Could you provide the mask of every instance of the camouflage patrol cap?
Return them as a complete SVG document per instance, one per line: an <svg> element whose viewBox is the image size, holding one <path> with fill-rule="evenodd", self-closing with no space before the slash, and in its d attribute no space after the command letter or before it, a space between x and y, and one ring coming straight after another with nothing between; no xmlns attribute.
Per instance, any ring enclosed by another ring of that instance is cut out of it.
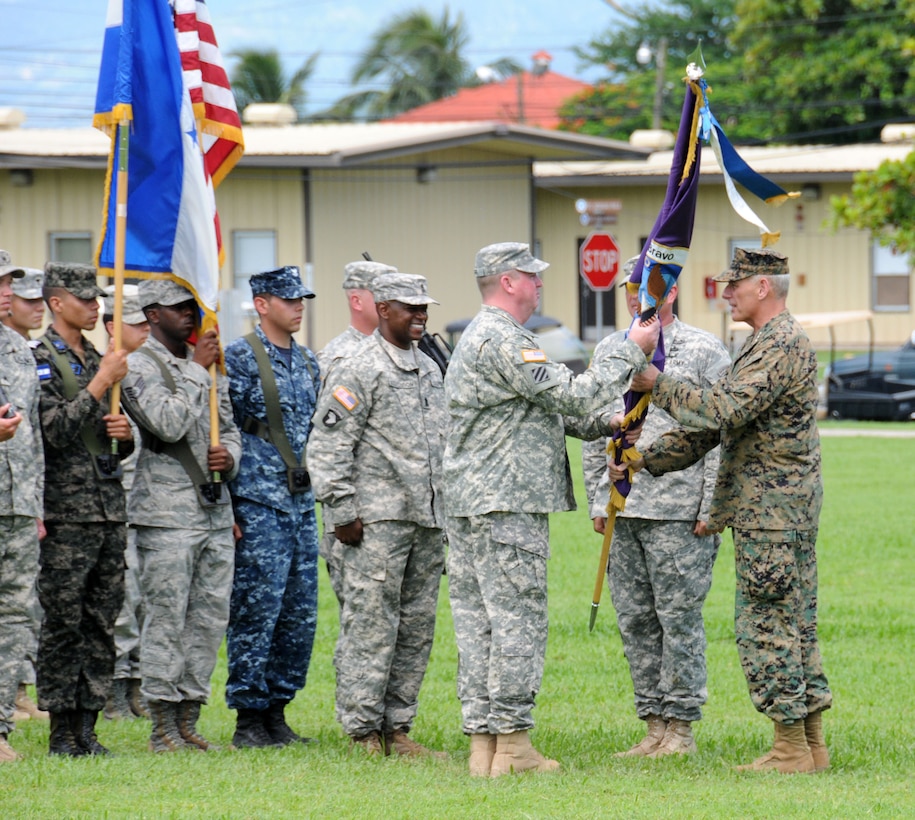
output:
<svg viewBox="0 0 915 820"><path fill-rule="evenodd" d="M434 299L427 292L427 281L425 277L418 275L397 272L382 274L374 279L372 286L375 302L397 301L410 305L440 304Z"/></svg>
<svg viewBox="0 0 915 820"><path fill-rule="evenodd" d="M736 247L733 259L729 268L714 279L715 281L724 282L733 282L757 275L783 275L789 273L787 257L777 251L768 248L749 250Z"/></svg>
<svg viewBox="0 0 915 820"><path fill-rule="evenodd" d="M253 274L250 278L250 284L253 296L269 294L284 299L314 298L315 294L302 283L300 272L298 266L285 266L279 269Z"/></svg>
<svg viewBox="0 0 915 820"><path fill-rule="evenodd" d="M87 264L75 263L48 262L45 266L44 288L62 288L70 292L78 298L87 300L103 296L105 292L97 285L97 272L95 267Z"/></svg>
<svg viewBox="0 0 915 820"><path fill-rule="evenodd" d="M371 289L372 282L379 275L397 272L397 268L386 264L372 261L363 260L349 263L344 267L344 277L342 287L346 289Z"/></svg>
<svg viewBox="0 0 915 820"><path fill-rule="evenodd" d="M513 242L504 242L486 246L479 251L476 256L474 273L477 278L481 278L495 275L514 270L532 274L540 274L548 268L549 264L531 255L528 244Z"/></svg>
<svg viewBox="0 0 915 820"><path fill-rule="evenodd" d="M24 277L27 270L19 266L12 265L11 260L11 255L7 251L0 249L0 277L9 275L15 279Z"/></svg>
<svg viewBox="0 0 915 820"><path fill-rule="evenodd" d="M636 269L637 264L640 258L640 254L627 259L622 268L623 277L619 287L630 287L637 290L639 286L639 282L630 282L632 275Z"/></svg>
<svg viewBox="0 0 915 820"><path fill-rule="evenodd" d="M164 307L177 305L189 301L195 301L194 295L184 287L171 280L165 279L145 279L140 282L138 289L139 304L141 308L146 308L156 304Z"/></svg>
<svg viewBox="0 0 915 820"><path fill-rule="evenodd" d="M24 276L15 278L12 284L12 293L22 299L32 300L42 298L42 288L44 277L43 271L39 269L25 268Z"/></svg>
<svg viewBox="0 0 915 820"><path fill-rule="evenodd" d="M137 285L129 283L124 283L122 291L122 308L123 312L122 320L125 325L136 325L144 323L148 320L140 307L139 296L139 289ZM105 288L105 295L103 299L103 315L114 315L115 285L110 285Z"/></svg>

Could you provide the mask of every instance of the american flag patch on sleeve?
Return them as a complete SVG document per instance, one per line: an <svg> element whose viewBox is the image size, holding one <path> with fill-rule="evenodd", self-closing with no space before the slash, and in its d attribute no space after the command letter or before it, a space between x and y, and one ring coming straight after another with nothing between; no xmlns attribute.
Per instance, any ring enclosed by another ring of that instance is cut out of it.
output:
<svg viewBox="0 0 915 820"><path fill-rule="evenodd" d="M359 401L356 396L345 387L341 385L334 390L332 394L335 399L348 411L351 411L358 405Z"/></svg>
<svg viewBox="0 0 915 820"><path fill-rule="evenodd" d="M526 363L535 362L547 362L547 357L544 351L540 349L526 349L521 351L522 361Z"/></svg>

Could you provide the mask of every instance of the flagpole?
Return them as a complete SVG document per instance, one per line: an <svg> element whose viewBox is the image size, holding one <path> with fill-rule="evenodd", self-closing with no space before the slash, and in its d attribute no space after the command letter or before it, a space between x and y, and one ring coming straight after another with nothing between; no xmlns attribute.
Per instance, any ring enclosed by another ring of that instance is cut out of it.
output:
<svg viewBox="0 0 915 820"><path fill-rule="evenodd" d="M608 506L605 528L597 575L594 590L589 621L589 632L593 631L601 599L605 576L607 572L611 542L614 529L617 510L612 501Z"/></svg>
<svg viewBox="0 0 915 820"><path fill-rule="evenodd" d="M125 117L120 120L117 128L118 156L114 258L114 282L115 288L113 322L113 342L115 351L121 351L123 344L123 295L125 272L127 216L128 186L129 119ZM118 415L120 408L120 381L112 386L110 398L110 412ZM117 439L112 439L111 445L112 453L116 454L118 450Z"/></svg>

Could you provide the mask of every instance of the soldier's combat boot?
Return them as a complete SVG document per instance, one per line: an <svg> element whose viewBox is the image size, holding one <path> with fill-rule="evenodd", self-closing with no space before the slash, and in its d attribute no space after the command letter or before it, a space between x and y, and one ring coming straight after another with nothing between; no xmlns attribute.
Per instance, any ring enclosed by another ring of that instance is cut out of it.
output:
<svg viewBox="0 0 915 820"><path fill-rule="evenodd" d="M98 711L82 709L71 713L71 728L77 744L87 755L108 755L112 753L99 742L95 730L98 715Z"/></svg>
<svg viewBox="0 0 915 820"><path fill-rule="evenodd" d="M273 739L267 732L264 725L264 717L266 713L264 710L246 709L238 709L236 728L232 741L232 746L236 748L256 748L281 747L285 744Z"/></svg>
<svg viewBox="0 0 915 820"><path fill-rule="evenodd" d="M560 765L557 761L546 758L537 751L532 745L527 731L520 731L509 734L501 734L497 736L497 745L490 772L491 777L496 777L508 774L526 771L545 772L554 772L560 770Z"/></svg>
<svg viewBox="0 0 915 820"><path fill-rule="evenodd" d="M615 753L614 757L626 757L630 756L645 757L656 751L663 740L667 730L667 721L658 715L650 714L645 720L647 728L647 735L638 743L627 750Z"/></svg>
<svg viewBox="0 0 915 820"><path fill-rule="evenodd" d="M363 736L351 736L351 749L359 748L371 757L379 756L383 757L386 753L384 742L379 732L373 731Z"/></svg>
<svg viewBox="0 0 915 820"><path fill-rule="evenodd" d="M40 709L37 705L29 696L26 688L26 684L22 683L18 687L15 702L15 707L14 720L32 719L49 720L49 712ZM15 715L23 715L19 718Z"/></svg>
<svg viewBox="0 0 915 820"><path fill-rule="evenodd" d="M149 750L156 753L175 752L185 748L186 744L177 727L177 704L159 700L150 700L147 705L149 710L152 722L152 727L149 745Z"/></svg>
<svg viewBox="0 0 915 820"><path fill-rule="evenodd" d="M263 714L263 727L271 739L275 742L285 746L294 743L310 744L316 742L314 739L297 734L287 723L285 717L285 708L288 703L281 701L275 701Z"/></svg>
<svg viewBox="0 0 915 820"><path fill-rule="evenodd" d="M412 757L433 757L439 759L447 759L448 755L444 752L432 751L410 738L406 731L400 729L384 735L385 753L389 755L393 754Z"/></svg>
<svg viewBox="0 0 915 820"><path fill-rule="evenodd" d="M808 715L804 722L805 735L814 763L816 772L824 771L830 767L830 759L828 750L826 746L822 726L822 711Z"/></svg>
<svg viewBox="0 0 915 820"><path fill-rule="evenodd" d="M10 746L6 734L0 734L0 763L11 762L20 759L20 755Z"/></svg>
<svg viewBox="0 0 915 820"><path fill-rule="evenodd" d="M112 681L111 687L103 712L104 717L109 720L128 719L134 719L134 715L130 708L128 700L128 680L123 678L117 678Z"/></svg>
<svg viewBox="0 0 915 820"><path fill-rule="evenodd" d="M137 678L130 678L127 683L128 689L128 693L127 697L131 712L135 717L149 718L150 714L146 706L145 698L141 695L141 680Z"/></svg>
<svg viewBox="0 0 915 820"><path fill-rule="evenodd" d="M496 752L497 740L495 735L484 733L470 735L470 748L469 767L470 775L476 777L486 777L490 775L493 758Z"/></svg>
<svg viewBox="0 0 915 820"><path fill-rule="evenodd" d="M797 721L791 725L774 722L775 738L772 750L750 764L736 767L737 771L776 771L787 774L796 773L810 773L815 771L815 764L805 736L805 721Z"/></svg>
<svg viewBox="0 0 915 820"><path fill-rule="evenodd" d="M88 754L77 742L72 731L72 712L50 712L49 754L77 757Z"/></svg>
<svg viewBox="0 0 915 820"><path fill-rule="evenodd" d="M671 755L678 755L691 754L697 751L697 747L691 731L691 725L689 721L671 718L668 722L664 737L656 750L646 756L650 758L658 758Z"/></svg>
<svg viewBox="0 0 915 820"><path fill-rule="evenodd" d="M177 725L179 733L185 744L189 748L194 748L204 751L219 751L218 747L210 742L197 732L196 725L200 715L201 703L184 700L177 704Z"/></svg>

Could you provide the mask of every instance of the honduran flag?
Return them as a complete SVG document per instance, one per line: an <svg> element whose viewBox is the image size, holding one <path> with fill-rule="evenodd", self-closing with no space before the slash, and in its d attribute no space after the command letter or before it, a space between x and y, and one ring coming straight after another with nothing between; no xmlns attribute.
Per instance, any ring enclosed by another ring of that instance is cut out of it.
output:
<svg viewBox="0 0 915 820"><path fill-rule="evenodd" d="M114 187L124 147L118 137L118 123L129 122L129 147L126 152L128 185L126 230L125 275L137 277L170 278L191 289L204 313L214 320L218 300L219 266L214 189L206 174L191 101L184 80L172 14L168 0L110 0L93 125L112 135L102 228L96 263L101 274L113 275L117 197Z"/></svg>

